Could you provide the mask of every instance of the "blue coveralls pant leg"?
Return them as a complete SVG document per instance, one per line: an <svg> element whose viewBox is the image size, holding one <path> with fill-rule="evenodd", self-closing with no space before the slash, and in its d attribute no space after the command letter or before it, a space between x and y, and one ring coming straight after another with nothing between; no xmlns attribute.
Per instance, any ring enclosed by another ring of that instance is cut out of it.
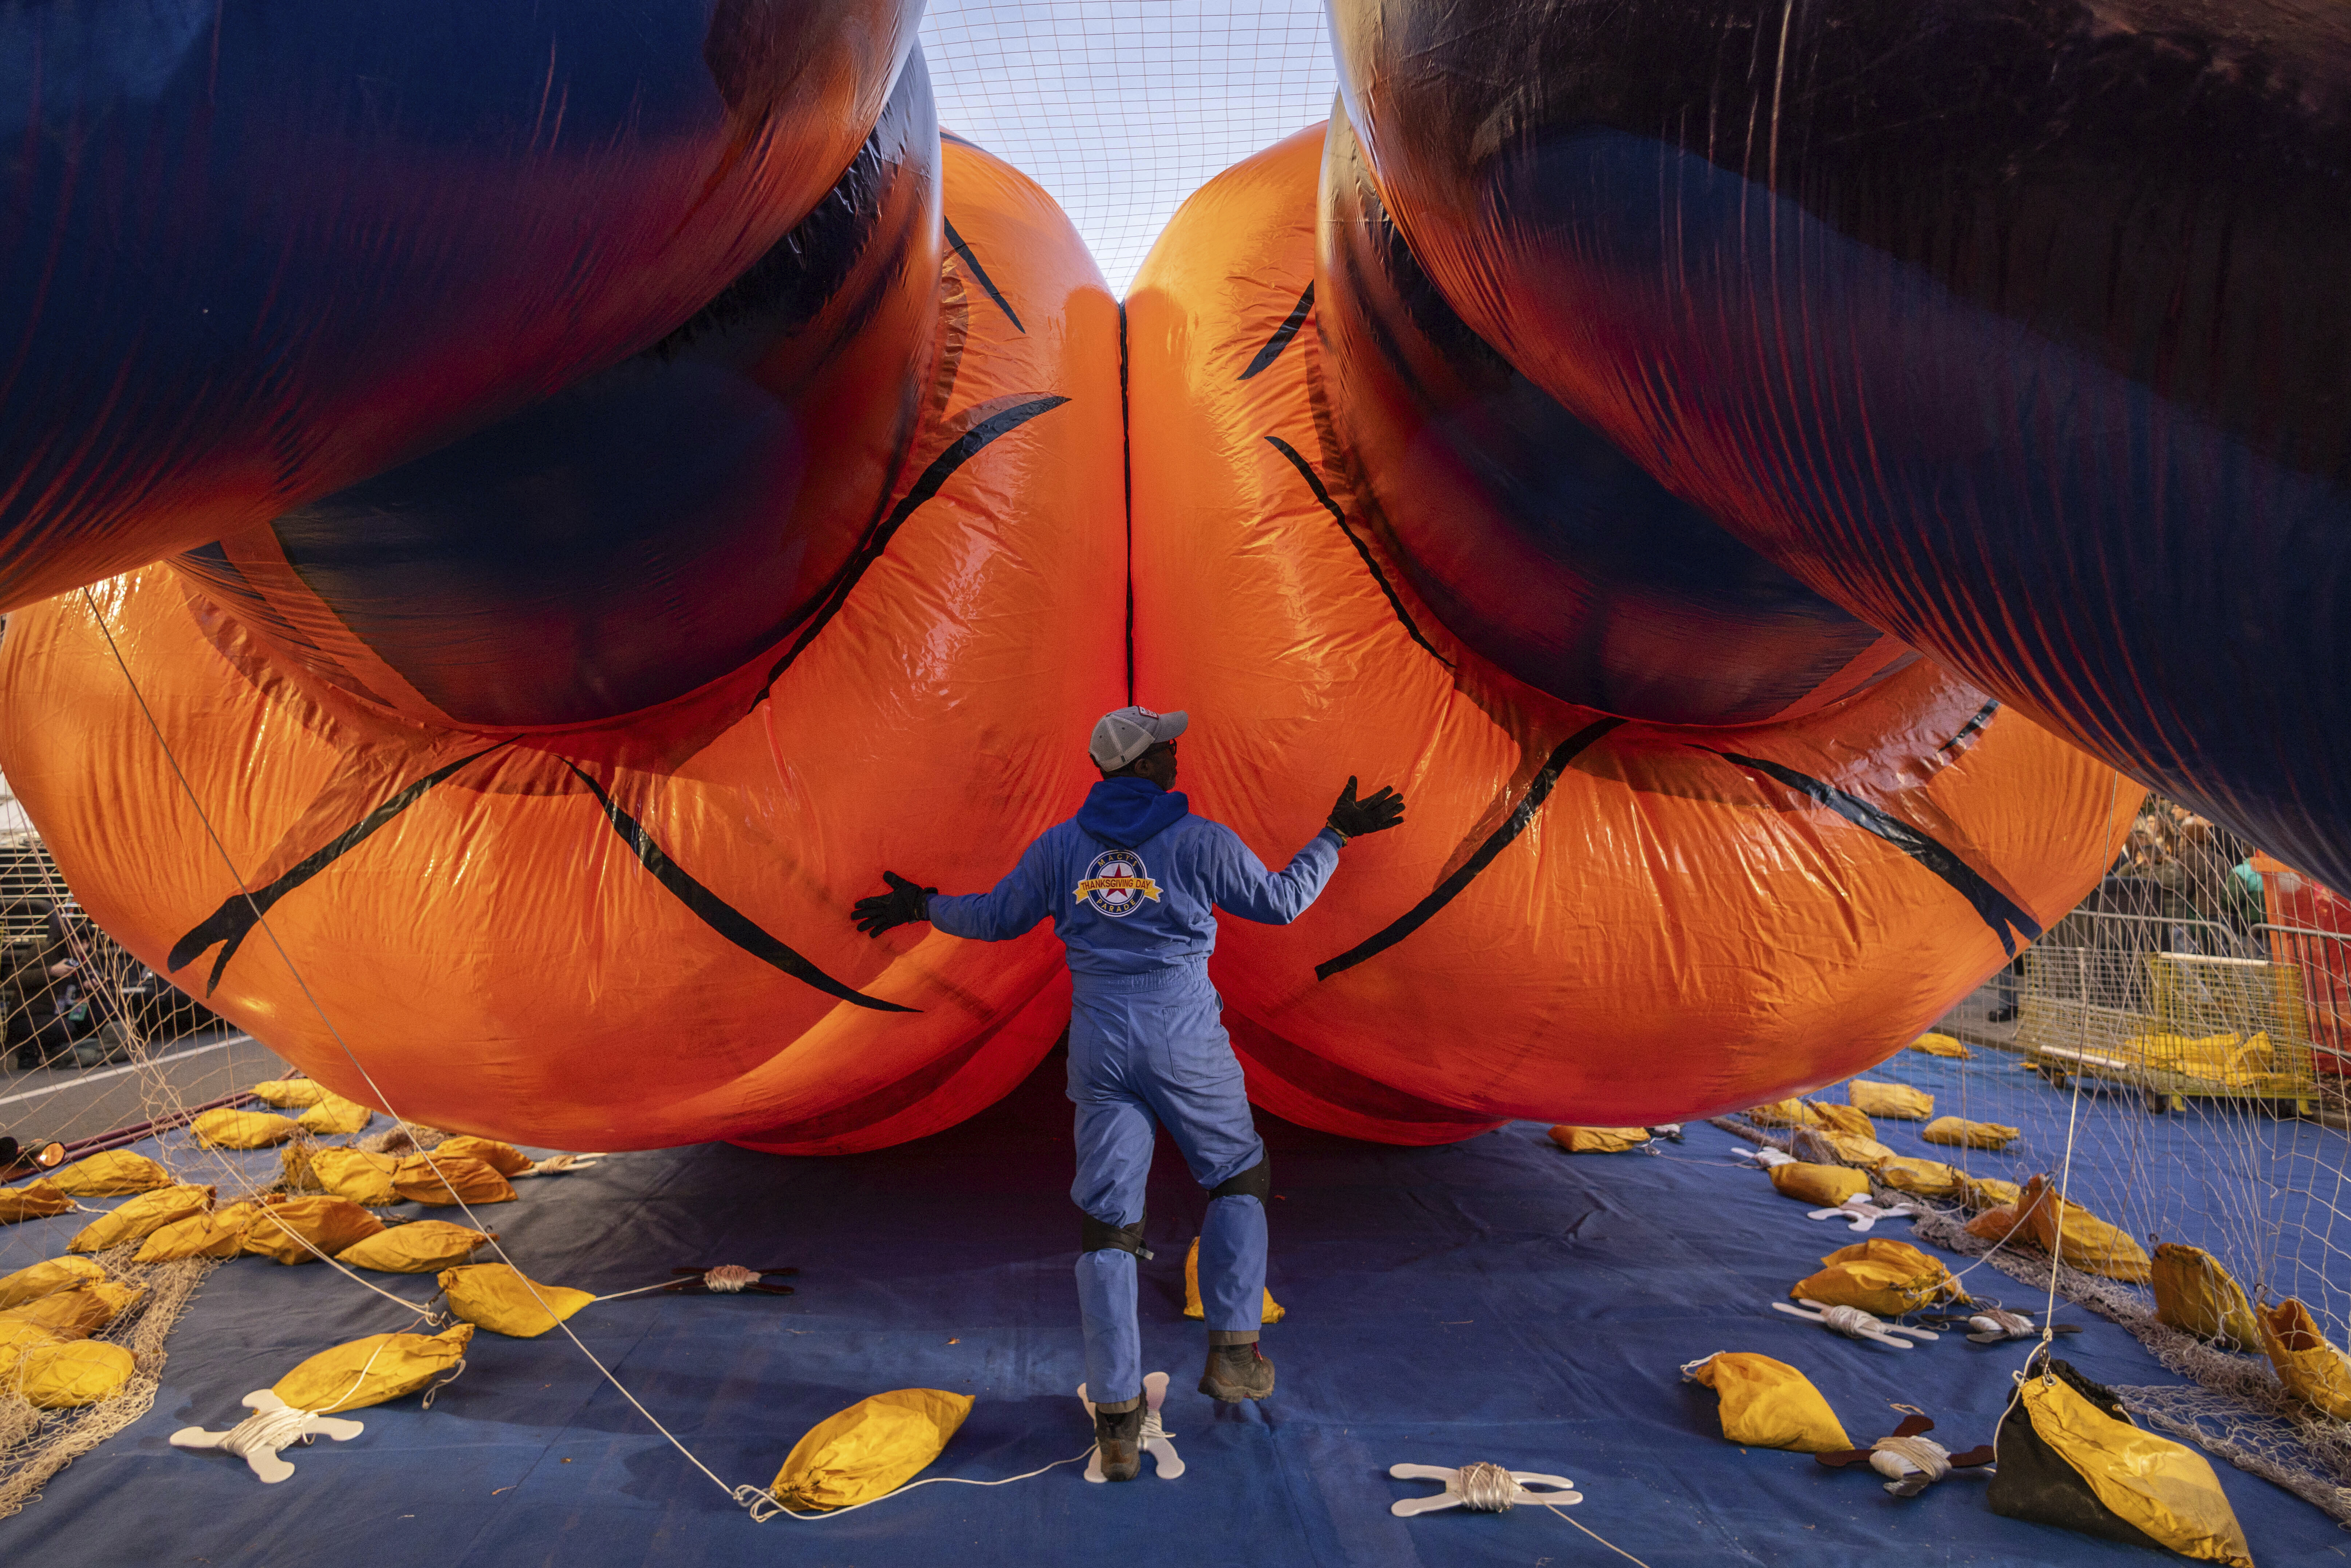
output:
<svg viewBox="0 0 2351 1568"><path fill-rule="evenodd" d="M1069 1058L1069 1095L1074 1103L1077 1174L1071 1194L1078 1208L1107 1227L1121 1228L1140 1224L1157 1126L1165 1125L1201 1186L1212 1189L1265 1157L1244 1092L1242 1073L1221 1023L1221 999L1200 974L1156 989L1131 990L1085 988L1074 999ZM1081 1253L1076 1268L1090 1395L1097 1404L1119 1404L1140 1396L1142 1372L1134 1256L1122 1249L1105 1248ZM1264 1208L1255 1197L1241 1195L1212 1200L1202 1235L1199 1278L1207 1327L1220 1339L1253 1336L1260 1326L1267 1245Z"/></svg>

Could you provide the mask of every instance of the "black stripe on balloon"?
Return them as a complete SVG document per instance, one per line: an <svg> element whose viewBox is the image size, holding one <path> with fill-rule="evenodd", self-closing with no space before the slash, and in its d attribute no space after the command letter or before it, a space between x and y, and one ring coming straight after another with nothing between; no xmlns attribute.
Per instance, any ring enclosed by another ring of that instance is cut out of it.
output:
<svg viewBox="0 0 2351 1568"><path fill-rule="evenodd" d="M1414 641L1447 668L1454 668L1453 662L1445 658L1421 632L1374 557L1351 527L1343 511L1307 461L1282 438L1270 434L1264 438L1296 468L1308 484L1316 500L1327 510L1341 528L1390 604L1397 619Z"/></svg>
<svg viewBox="0 0 2351 1568"><path fill-rule="evenodd" d="M865 544L839 574L826 600L787 652L770 668L752 706L766 698L770 688L841 608L863 573L882 555L893 536L916 508L934 497L963 465L998 438L1033 419L1070 401L1066 396L1047 394L1002 410L969 429L931 462L913 487L879 525Z"/></svg>
<svg viewBox="0 0 2351 1568"><path fill-rule="evenodd" d="M1946 742L1937 749L1938 754L1950 752L1983 730L2001 706L2000 700L1993 698L1987 701L1981 708Z"/></svg>
<svg viewBox="0 0 2351 1568"><path fill-rule="evenodd" d="M716 934L751 956L821 991L861 1007L881 1011L914 1012L921 1010L868 997L829 976L802 956L769 934L679 866L639 822L617 804L590 775L568 760L565 765L591 790L614 831L658 882Z"/></svg>
<svg viewBox="0 0 2351 1568"><path fill-rule="evenodd" d="M2043 929L2028 913L1991 884L1958 855L1928 835L1858 798L1784 765L1722 751L1713 751L1733 764L1758 771L1902 851L1960 894L2001 939L2011 958L2016 953L2014 933L2038 939Z"/></svg>
<svg viewBox="0 0 2351 1568"><path fill-rule="evenodd" d="M1584 727L1553 749L1504 822L1482 842L1475 852L1410 911L1361 944L1315 967L1318 981L1351 968L1409 936L1465 889L1473 879L1483 872L1523 831L1545 801L1569 762L1626 720L1609 716Z"/></svg>
<svg viewBox="0 0 2351 1568"><path fill-rule="evenodd" d="M1134 608L1133 561L1134 558L1134 532L1132 514L1132 442L1122 443L1122 504L1125 530L1125 642L1124 645L1126 686L1129 706L1134 703ZM1130 429L1128 318L1124 300L1118 304L1120 387L1122 430Z"/></svg>
<svg viewBox="0 0 2351 1568"><path fill-rule="evenodd" d="M950 142L977 151L985 151L977 143L961 135L943 130L940 133L943 141Z"/></svg>
<svg viewBox="0 0 2351 1568"><path fill-rule="evenodd" d="M1311 279L1291 311L1238 378L1240 382L1251 379L1270 366L1300 331L1313 304L1314 286Z"/></svg>
<svg viewBox="0 0 2351 1568"><path fill-rule="evenodd" d="M957 232L952 223L943 220L945 235L953 252L964 262L985 292L1001 308L1017 330L1025 335L1025 328L1003 295L993 282L968 244Z"/></svg>
<svg viewBox="0 0 2351 1568"><path fill-rule="evenodd" d="M176 973L217 942L223 947L204 986L207 998L214 992L234 954L270 908L393 821L431 789L470 763L511 743L502 742L456 760L411 783L263 888L236 894L175 943L167 958L167 971Z"/></svg>

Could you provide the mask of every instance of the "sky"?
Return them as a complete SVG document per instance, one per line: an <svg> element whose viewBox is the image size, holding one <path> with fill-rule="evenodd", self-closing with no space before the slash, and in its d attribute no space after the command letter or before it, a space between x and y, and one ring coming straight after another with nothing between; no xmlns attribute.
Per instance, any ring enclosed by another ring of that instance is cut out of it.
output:
<svg viewBox="0 0 2351 1568"><path fill-rule="evenodd" d="M1150 246L1185 196L1230 164L1328 115L1335 82L1322 0L932 0L920 36L936 94L941 124L1013 163L1044 185L1060 202L1095 256L1113 293L1123 297Z"/></svg>

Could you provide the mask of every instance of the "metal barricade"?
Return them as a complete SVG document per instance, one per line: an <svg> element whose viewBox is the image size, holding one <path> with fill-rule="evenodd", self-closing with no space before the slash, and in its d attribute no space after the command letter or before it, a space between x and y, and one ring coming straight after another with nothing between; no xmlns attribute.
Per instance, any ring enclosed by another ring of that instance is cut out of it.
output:
<svg viewBox="0 0 2351 1568"><path fill-rule="evenodd" d="M2015 1043L2054 1084L2077 1074L2138 1090L2150 1111L2181 1110L2192 1097L2265 1103L2304 1115L2316 1112L2323 1071L2341 1071L2344 1029L2351 1020L2351 939L2302 932L2296 937L2332 942L2327 951L2282 946L2269 928L2258 928L2252 942L2220 922L2153 915L2078 910L2060 922L2026 954ZM2313 956L2333 965L2320 1011L2304 980Z"/></svg>

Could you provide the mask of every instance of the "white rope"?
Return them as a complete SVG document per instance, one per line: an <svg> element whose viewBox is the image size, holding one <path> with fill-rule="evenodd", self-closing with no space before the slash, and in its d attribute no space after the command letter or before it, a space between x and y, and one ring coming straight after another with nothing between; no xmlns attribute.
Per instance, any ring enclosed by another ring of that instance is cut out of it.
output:
<svg viewBox="0 0 2351 1568"><path fill-rule="evenodd" d="M714 1293L739 1293L763 1278L759 1272L740 1265L719 1265L702 1273L699 1283ZM595 1300L600 1302L618 1300L658 1291L673 1290L683 1281L674 1279L656 1283L597 1296Z"/></svg>
<svg viewBox="0 0 2351 1568"><path fill-rule="evenodd" d="M1174 1435L1165 1428L1160 1409L1146 1405L1142 1430L1137 1445L1146 1450L1154 1441L1171 1442Z"/></svg>
<svg viewBox="0 0 2351 1568"><path fill-rule="evenodd" d="M2066 1193L2071 1189L2072 1165L2077 1134L2078 1114L2084 1075L2077 1071L2071 1074L2066 1136L2055 1193L2043 1195L2043 1202L2055 1201L2055 1220L2050 1247L2051 1263L2048 1291L2037 1352L2043 1357L2043 1381L2053 1381L2054 1375L2047 1368L2054 1345L2054 1321L2061 1272L2064 1267L2062 1249ZM2105 857L2101 865L2110 867L2114 860L2113 835L2114 810L2118 795L2121 775L2116 771L2110 783ZM2088 989L2085 987L2078 1019L2076 1046L2085 1046L2088 1039Z"/></svg>
<svg viewBox="0 0 2351 1568"><path fill-rule="evenodd" d="M1821 1320L1827 1327L1839 1333L1856 1338L1875 1338L1884 1333L1887 1326L1884 1321L1864 1310L1846 1305L1832 1304L1822 1309Z"/></svg>
<svg viewBox="0 0 2351 1568"><path fill-rule="evenodd" d="M2060 1201L2050 1254L2048 1291L2041 1333L2028 1354L2022 1372L2011 1374L2015 1386L1995 1427L1993 1446L1996 1467L2001 1432L2010 1414L2020 1405L2024 1383L2038 1358L2044 1385L2053 1384L2054 1316L2060 1277L2064 1266L2062 1257L2064 1206ZM2071 1091L2065 1145L2061 1162L2057 1196L2060 1200L2070 1185L2072 1162L2075 1143L2083 1075L2077 1071L2069 1075ZM2111 780L2103 867L2111 868L2114 859L2113 825L2121 777L2117 770ZM2076 1046L2085 1045L2088 1039L2089 993L2085 986L2077 1018ZM1979 1262L1991 1259L1990 1251Z"/></svg>
<svg viewBox="0 0 2351 1568"><path fill-rule="evenodd" d="M1544 1502L1543 1506L1559 1518L1584 1533L1596 1542L1620 1556L1636 1564L1636 1568L1648 1568L1647 1564L1599 1535L1569 1515L1561 1511L1557 1505Z"/></svg>
<svg viewBox="0 0 2351 1568"><path fill-rule="evenodd" d="M1996 1307L1987 1307L1969 1317L1970 1326L1978 1328L1981 1334L2004 1339L2020 1339L2031 1336L2035 1333L2035 1326L2029 1316Z"/></svg>
<svg viewBox="0 0 2351 1568"><path fill-rule="evenodd" d="M1872 1443L1872 1452L1889 1454L1907 1462L1913 1469L1925 1474L1930 1483L1940 1480L1950 1473L1949 1451L1939 1444L1922 1437L1887 1436Z"/></svg>
<svg viewBox="0 0 2351 1568"><path fill-rule="evenodd" d="M304 998L386 1113L405 1123L323 1009L258 904L172 749L88 588L80 592L178 781L235 885L242 890L256 924L299 988ZM645 1420L701 1473L732 1499L739 1492L723 1480L656 1417L584 1343L539 1293L535 1283L512 1261L499 1240L447 1181L428 1150L418 1148L417 1155L444 1183L472 1226L490 1235L490 1245L572 1344ZM310 1249L361 1285L376 1288L312 1246ZM414 1311L413 1304L378 1289L377 1292Z"/></svg>
<svg viewBox="0 0 2351 1568"><path fill-rule="evenodd" d="M1498 1464L1488 1461L1476 1461L1459 1468L1456 1489L1462 1499L1462 1506L1473 1511L1497 1513L1508 1511L1512 1506L1518 1486L1510 1472Z"/></svg>
<svg viewBox="0 0 2351 1568"><path fill-rule="evenodd" d="M315 1434L305 1429L315 1412L299 1407L283 1406L271 1409L258 1410L241 1421L220 1437L217 1447L241 1458L247 1458L256 1451L273 1454L298 1440L308 1445Z"/></svg>
<svg viewBox="0 0 2351 1568"><path fill-rule="evenodd" d="M390 1344L390 1335L380 1341L350 1385L326 1405L295 1411L297 1415L331 1414L362 1386L368 1375L383 1350Z"/></svg>
<svg viewBox="0 0 2351 1568"><path fill-rule="evenodd" d="M748 1485L734 1488L731 1494L736 1501L747 1510L755 1522L764 1522L778 1515L800 1521L817 1521L838 1517L903 1495L928 1484L959 1484L987 1487L999 1486L1033 1478L1060 1466L1085 1461L1095 1451L1092 1446L1072 1458L1054 1461L1023 1474L990 1480L949 1477L933 1477L909 1483L880 1497L831 1510L799 1512L789 1508L765 1489Z"/></svg>
<svg viewBox="0 0 2351 1568"><path fill-rule="evenodd" d="M1454 1489L1462 1499L1461 1506L1472 1511L1497 1513L1509 1511L1520 1490L1510 1469L1490 1461L1476 1461L1459 1468ZM1647 1565L1584 1526L1553 1504L1543 1500L1535 1493L1526 1493L1529 1498L1611 1551L1643 1568Z"/></svg>

